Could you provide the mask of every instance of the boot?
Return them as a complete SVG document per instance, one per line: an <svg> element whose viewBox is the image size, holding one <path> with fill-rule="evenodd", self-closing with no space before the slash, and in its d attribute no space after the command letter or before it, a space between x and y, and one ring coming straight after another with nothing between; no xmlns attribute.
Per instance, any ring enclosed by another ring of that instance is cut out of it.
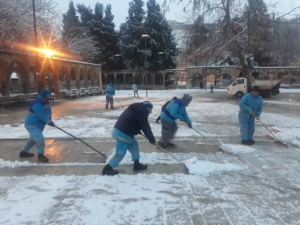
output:
<svg viewBox="0 0 300 225"><path fill-rule="evenodd" d="M252 139L247 140L253 144L255 144L255 141Z"/></svg>
<svg viewBox="0 0 300 225"><path fill-rule="evenodd" d="M160 141L158 141L158 146L159 146L164 149L167 149L168 147L166 144Z"/></svg>
<svg viewBox="0 0 300 225"><path fill-rule="evenodd" d="M172 143L167 143L168 148L169 147L176 148L178 146L176 144Z"/></svg>
<svg viewBox="0 0 300 225"><path fill-rule="evenodd" d="M135 160L134 163L133 170L135 171L146 170L147 169L147 165L145 165L141 163L139 163L139 160Z"/></svg>
<svg viewBox="0 0 300 225"><path fill-rule="evenodd" d="M108 109L108 106L106 104L105 108Z"/></svg>
<svg viewBox="0 0 300 225"><path fill-rule="evenodd" d="M49 159L48 158L43 155L45 154L38 154L38 161L43 162L49 162Z"/></svg>
<svg viewBox="0 0 300 225"><path fill-rule="evenodd" d="M20 158L32 157L35 155L32 153L21 151L19 155Z"/></svg>
<svg viewBox="0 0 300 225"><path fill-rule="evenodd" d="M102 171L102 175L113 176L119 174L119 171L118 170L114 170L108 163L103 169Z"/></svg>
<svg viewBox="0 0 300 225"><path fill-rule="evenodd" d="M251 142L247 140L242 140L241 143L245 145L252 145L252 142Z"/></svg>

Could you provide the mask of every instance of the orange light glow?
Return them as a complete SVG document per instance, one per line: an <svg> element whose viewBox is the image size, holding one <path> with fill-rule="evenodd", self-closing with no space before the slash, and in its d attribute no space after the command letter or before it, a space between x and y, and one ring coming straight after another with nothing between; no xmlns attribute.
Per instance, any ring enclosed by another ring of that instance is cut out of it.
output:
<svg viewBox="0 0 300 225"><path fill-rule="evenodd" d="M57 54L55 51L48 49L39 49L38 51L41 53L45 54L46 57L51 58L52 55Z"/></svg>

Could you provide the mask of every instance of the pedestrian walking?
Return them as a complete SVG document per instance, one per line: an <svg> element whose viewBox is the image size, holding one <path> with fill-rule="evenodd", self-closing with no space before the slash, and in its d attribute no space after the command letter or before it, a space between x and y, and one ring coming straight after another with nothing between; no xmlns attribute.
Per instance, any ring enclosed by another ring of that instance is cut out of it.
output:
<svg viewBox="0 0 300 225"><path fill-rule="evenodd" d="M171 101L178 99L177 97L173 97L172 100L168 101L162 106L161 111L162 112ZM159 115L156 120L156 123L160 123L159 122L161 118L160 115Z"/></svg>
<svg viewBox="0 0 300 225"><path fill-rule="evenodd" d="M214 83L210 83L210 93L213 93L214 85Z"/></svg>
<svg viewBox="0 0 300 225"><path fill-rule="evenodd" d="M116 139L116 150L115 154L104 168L102 172L103 175L108 175L112 176L118 174L118 170L112 169L117 166L124 157L128 149L132 156L132 161L134 161L133 170L138 171L147 169L147 165L145 165L139 162L140 157L138 144L134 137L134 136L143 132L148 139L150 143L156 146L156 142L149 124L148 119L149 113L151 113L153 106L149 100L144 102L131 104L120 116L115 125L113 130L112 137Z"/></svg>
<svg viewBox="0 0 300 225"><path fill-rule="evenodd" d="M38 161L43 162L48 162L49 160L44 154L45 142L43 134L44 126L48 125L55 128L55 125L51 118L52 114L51 107L49 103L51 98L51 94L49 90L44 89L40 93L38 97L31 102L28 113L25 119L25 127L28 132L30 136L28 141L23 147L21 153L20 151L19 157L23 158L28 157L33 157L34 155L33 153L29 153L29 150L35 145L36 145L38 156Z"/></svg>
<svg viewBox="0 0 300 225"><path fill-rule="evenodd" d="M132 88L130 89L134 91L134 98L137 93L137 97L139 97L138 92L138 86L135 84L133 84Z"/></svg>
<svg viewBox="0 0 300 225"><path fill-rule="evenodd" d="M115 90L114 85L115 84L111 83L107 85L106 90L106 103L105 107L107 110L110 103L110 108L113 109L114 101L113 97L115 94Z"/></svg>
<svg viewBox="0 0 300 225"><path fill-rule="evenodd" d="M161 113L160 118L161 116L162 135L158 143L159 146L165 149L169 147L175 147L175 144L171 143L170 141L174 136L176 134L177 128L176 119L178 119L184 122L188 125L189 128L192 128L192 123L186 111L186 107L189 105L192 100L192 97L188 94L184 94L182 98L171 101Z"/></svg>
<svg viewBox="0 0 300 225"><path fill-rule="evenodd" d="M247 145L251 145L255 143L254 139L253 141L253 137L255 130L255 119L259 120L261 114L263 109L263 100L261 96L259 94L260 90L260 86L253 86L251 90L251 93L244 95L240 102L239 106L240 108L238 116L240 127L241 139L242 139L241 143Z"/></svg>

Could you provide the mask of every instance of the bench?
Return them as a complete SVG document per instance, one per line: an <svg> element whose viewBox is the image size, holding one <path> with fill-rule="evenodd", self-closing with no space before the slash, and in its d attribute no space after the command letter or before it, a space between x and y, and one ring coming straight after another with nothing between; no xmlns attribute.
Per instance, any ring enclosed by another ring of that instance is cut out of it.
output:
<svg viewBox="0 0 300 225"><path fill-rule="evenodd" d="M87 89L87 92L89 96L93 96L94 94L93 90L94 89L91 88Z"/></svg>
<svg viewBox="0 0 300 225"><path fill-rule="evenodd" d="M80 96L80 91L77 89L71 89L70 94L72 95L76 94L78 99Z"/></svg>
<svg viewBox="0 0 300 225"><path fill-rule="evenodd" d="M19 103L17 99L18 98L12 98L9 96L1 96L0 99L0 107L11 106L15 105L19 105Z"/></svg>
<svg viewBox="0 0 300 225"><path fill-rule="evenodd" d="M64 94L64 98L72 99L77 98L78 98L78 94L73 92L67 91L62 91Z"/></svg>
<svg viewBox="0 0 300 225"><path fill-rule="evenodd" d="M83 97L88 96L87 91L86 93L86 89L80 89L80 97Z"/></svg>
<svg viewBox="0 0 300 225"><path fill-rule="evenodd" d="M18 101L21 106L21 104L25 105L30 104L32 100L33 102L34 98L31 94L21 94L23 95L18 95Z"/></svg>

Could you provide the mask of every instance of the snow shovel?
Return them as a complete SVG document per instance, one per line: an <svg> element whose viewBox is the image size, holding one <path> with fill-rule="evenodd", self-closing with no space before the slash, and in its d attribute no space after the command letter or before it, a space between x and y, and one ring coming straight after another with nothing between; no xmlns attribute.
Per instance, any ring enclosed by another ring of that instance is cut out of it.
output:
<svg viewBox="0 0 300 225"><path fill-rule="evenodd" d="M91 149L95 151L105 158L104 162L106 160L106 156L105 154L100 152L91 146L87 143L73 135L60 128L56 126L55 126L56 128L69 135L79 141L91 148Z"/></svg>
<svg viewBox="0 0 300 225"><path fill-rule="evenodd" d="M115 99L117 99L117 100L123 109L124 107L116 96L115 95Z"/></svg>
<svg viewBox="0 0 300 225"><path fill-rule="evenodd" d="M275 143L276 143L286 146L287 147L289 146L276 138L276 137L269 129L260 119L258 119L260 122L268 131L274 138L275 139Z"/></svg>
<svg viewBox="0 0 300 225"><path fill-rule="evenodd" d="M221 151L225 153L225 151L218 145L212 141L208 138L206 137L198 131L192 127L192 129L206 139L209 140L210 143L218 147L218 149L219 147Z"/></svg>
<svg viewBox="0 0 300 225"><path fill-rule="evenodd" d="M175 157L170 153L158 145L155 147L159 147L158 148L166 153L174 159L180 164L183 166L184 166L185 170L186 170L187 174L189 174L189 170L187 166L182 162ZM147 139L147 138L144 134L140 134L143 136Z"/></svg>

